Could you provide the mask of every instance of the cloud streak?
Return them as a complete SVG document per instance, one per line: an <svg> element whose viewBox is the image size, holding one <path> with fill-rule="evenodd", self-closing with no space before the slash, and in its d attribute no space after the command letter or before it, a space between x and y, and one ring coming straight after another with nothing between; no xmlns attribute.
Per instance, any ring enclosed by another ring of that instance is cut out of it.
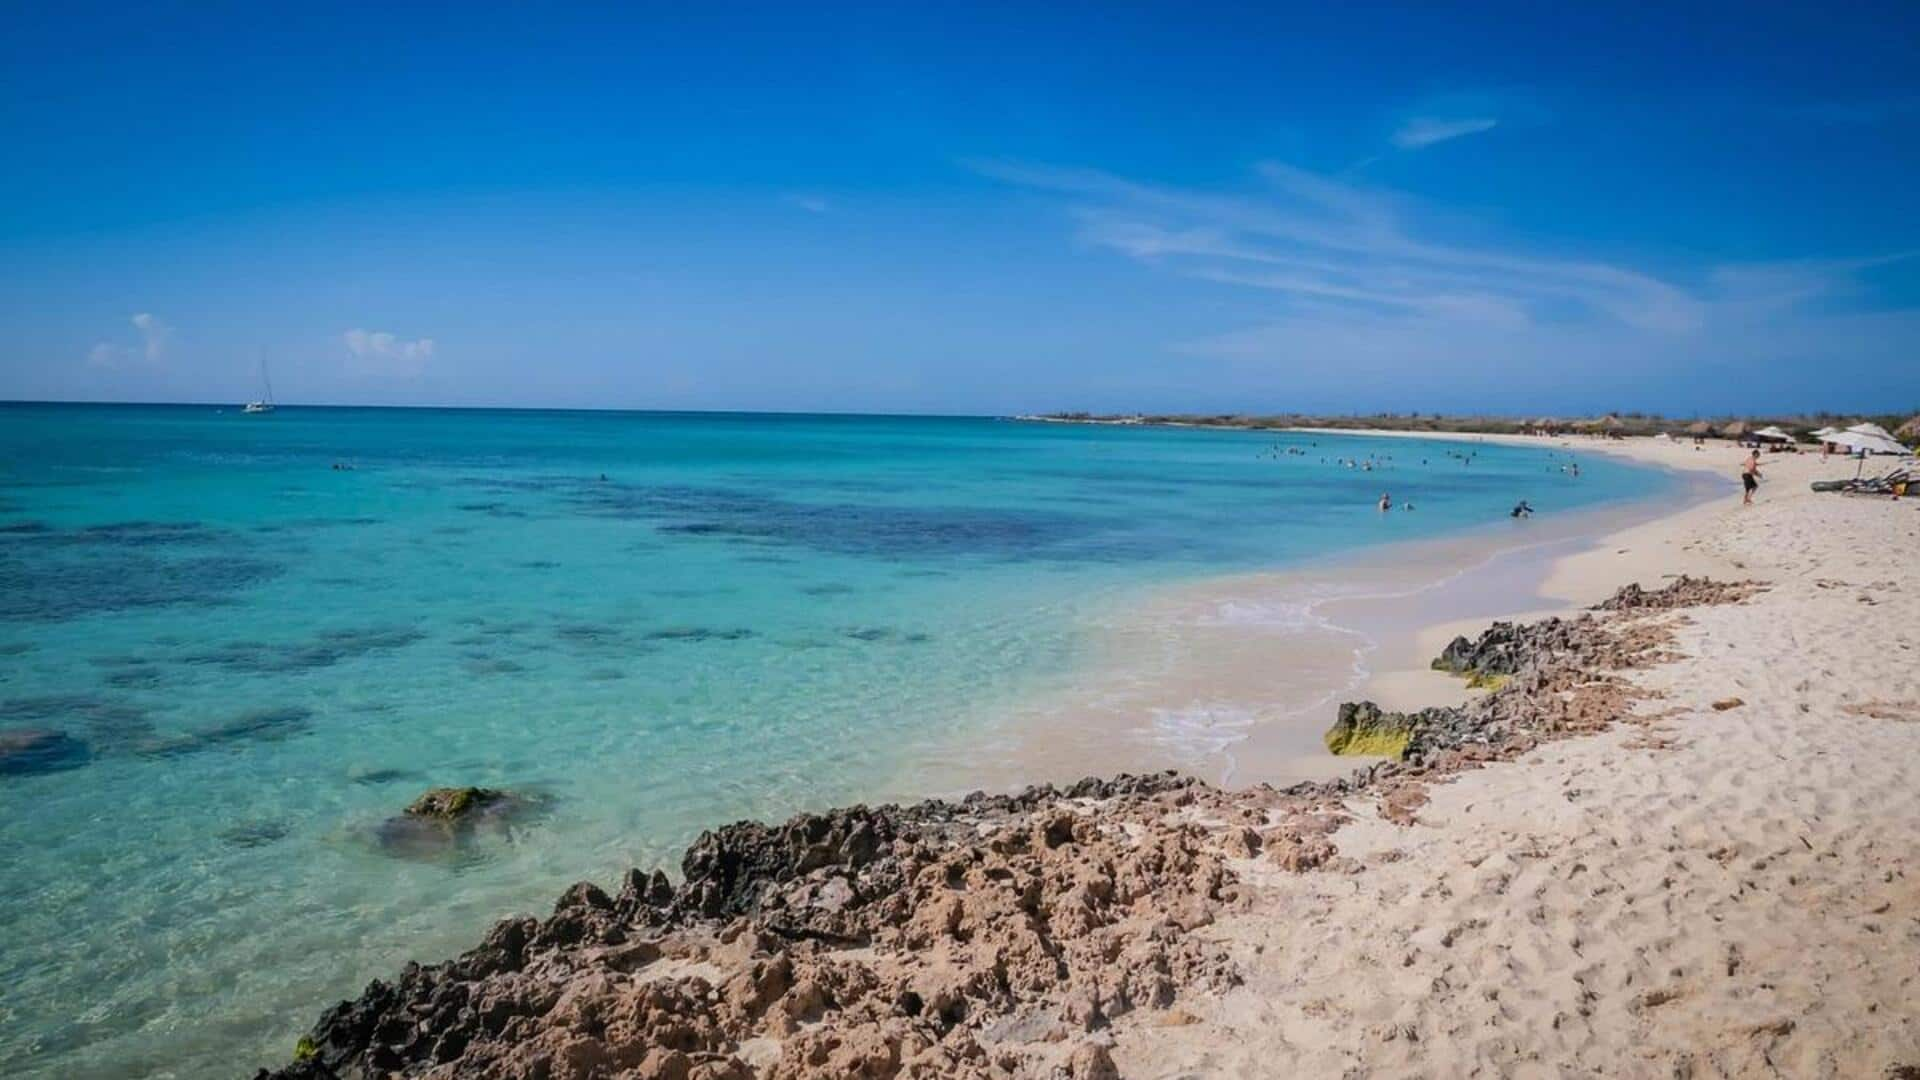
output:
<svg viewBox="0 0 1920 1080"><path fill-rule="evenodd" d="M1390 142L1401 150L1417 150L1466 136L1487 132L1498 126L1498 119L1490 117L1447 119L1431 117L1418 117L1408 121L1392 134Z"/></svg>
<svg viewBox="0 0 1920 1080"><path fill-rule="evenodd" d="M389 332L354 328L343 333L342 340L348 351L347 369L353 374L388 377L416 377L422 374L436 351L432 338L403 339Z"/></svg>
<svg viewBox="0 0 1920 1080"><path fill-rule="evenodd" d="M1515 241L1463 243L1439 238L1488 231L1409 196L1276 163L1260 166L1255 183L1227 191L1152 184L1097 171L984 162L975 169L1005 182L1060 197L1082 243L1169 274L1219 285L1251 298L1257 321L1170 345L1173 355L1230 364L1241 377L1264 366L1298 386L1301 376L1393 380L1396 389L1420 385L1539 386L1541 393L1565 393L1565 377L1643 387L1680 371L1725 365L1739 390L1755 364L1803 362L1837 354L1835 376L1850 367L1871 378L1897 382L1898 342L1910 342L1920 311L1872 309L1872 274L1915 253L1696 266L1655 273L1616 261L1537 251Z"/></svg>
<svg viewBox="0 0 1920 1080"><path fill-rule="evenodd" d="M1649 330L1685 331L1701 324L1702 305L1685 290L1649 274L1601 262L1426 240L1408 219L1417 216L1418 206L1404 197L1271 162L1258 170L1264 187L1251 194L1216 194L1140 183L1098 172L1004 165L980 166L989 176L1074 198L1081 240L1187 276L1270 291L1288 300L1332 303L1361 316L1447 312L1509 325L1558 313L1606 319Z"/></svg>

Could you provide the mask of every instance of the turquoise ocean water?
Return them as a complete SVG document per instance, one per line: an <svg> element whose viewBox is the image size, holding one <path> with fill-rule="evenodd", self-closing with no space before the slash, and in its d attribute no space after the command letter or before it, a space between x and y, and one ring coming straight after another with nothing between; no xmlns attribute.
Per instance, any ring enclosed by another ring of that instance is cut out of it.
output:
<svg viewBox="0 0 1920 1080"><path fill-rule="evenodd" d="M260 418L214 407L0 405L0 731L57 730L67 738L0 775L0 1076L237 1076L286 1055L321 1007L409 960L463 949L498 915L545 908L565 884L666 862L703 826L869 798L917 754L966 740L960 726L1071 668L1084 656L1086 616L1146 588L1488 526L1521 497L1546 514L1654 495L1671 480L1592 457L1571 480L1551 450L1353 437L1028 424L984 419L287 408ZM442 850L383 845L381 822L434 784L505 786L541 797L540 813ZM1373 504L1383 490L1419 509L1381 515ZM1333 461L1374 456L1372 473Z"/></svg>

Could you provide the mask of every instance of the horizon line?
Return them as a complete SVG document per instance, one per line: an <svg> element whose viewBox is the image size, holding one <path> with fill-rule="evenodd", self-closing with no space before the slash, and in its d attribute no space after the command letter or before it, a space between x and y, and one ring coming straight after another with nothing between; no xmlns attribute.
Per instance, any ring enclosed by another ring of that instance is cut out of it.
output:
<svg viewBox="0 0 1920 1080"><path fill-rule="evenodd" d="M1102 412L1080 409L995 413L885 412L821 409L686 408L644 407L325 403L276 404L274 411L375 409L401 411L438 411L800 417L836 417L1011 420L1080 417L1099 419L1136 417L1193 418L1410 419L1530 419L1544 414L1540 410L1467 412L1374 410L1370 411L1128 411ZM1693 412L1683 415L1636 409L1562 413L1552 419L1613 416L1666 420L1732 418L1766 418L1920 415L1920 402L1908 407L1877 411L1823 409ZM107 401L101 400L0 398L0 407L71 406L99 407L240 409L243 403L204 401Z"/></svg>

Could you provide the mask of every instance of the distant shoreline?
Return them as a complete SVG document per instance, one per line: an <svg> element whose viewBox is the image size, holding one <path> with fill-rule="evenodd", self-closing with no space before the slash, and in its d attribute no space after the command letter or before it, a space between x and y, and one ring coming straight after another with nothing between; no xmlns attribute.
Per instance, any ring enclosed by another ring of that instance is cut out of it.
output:
<svg viewBox="0 0 1920 1080"><path fill-rule="evenodd" d="M1227 430L1429 436L1493 435L1537 438L1583 436L1598 438L1667 435L1671 436L1738 439L1764 426L1776 425L1805 441L1816 429L1872 422L1897 433L1904 431L1910 444L1920 439L1920 431L1913 428L1912 413L1770 415L1678 418L1639 413L1608 413L1594 417L1540 418L1398 414L1331 416L1300 414L1103 414L1065 412L1011 416L1016 422L1131 427L1192 428Z"/></svg>

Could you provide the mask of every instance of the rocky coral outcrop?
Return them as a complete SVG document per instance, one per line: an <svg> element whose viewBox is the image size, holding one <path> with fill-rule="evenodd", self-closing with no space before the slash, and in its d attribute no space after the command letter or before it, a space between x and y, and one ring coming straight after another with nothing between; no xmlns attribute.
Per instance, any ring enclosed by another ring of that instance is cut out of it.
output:
<svg viewBox="0 0 1920 1080"><path fill-rule="evenodd" d="M1765 587L1755 582L1725 583L1683 576L1659 590L1647 591L1634 584L1621 589L1589 613L1573 618L1550 618L1527 624L1496 622L1476 638L1457 637L1433 663L1433 668L1463 675L1493 691L1457 707L1428 708L1417 713L1385 712L1370 702L1346 703L1326 737L1329 746L1366 747L1335 752L1375 753L1420 765L1470 755L1502 757L1524 751L1541 739L1600 729L1626 714L1637 694L1618 673L1645 667L1669 657L1670 627L1658 617L1683 607L1736 602Z"/></svg>
<svg viewBox="0 0 1920 1080"><path fill-rule="evenodd" d="M1697 578L1682 574L1665 586L1655 590L1646 590L1636 583L1621 587L1614 595L1594 606L1591 610L1614 612L1642 612L1672 610L1680 608L1741 602L1766 587L1755 581L1719 582L1704 578Z"/></svg>
<svg viewBox="0 0 1920 1080"><path fill-rule="evenodd" d="M325 1012L289 1067L259 1075L277 1080L374 1077L729 1078L1111 1076L1111 1058L1089 1037L1126 1011L1168 1008L1185 986L1230 984L1234 976L1223 955L1188 934L1235 898L1229 835L1267 816L1193 781L1164 774L901 807L854 807L769 825L747 822L704 834L687 850L678 886L657 873L630 872L615 894L585 882L566 890L549 917L505 919L473 951L443 965L414 965Z"/></svg>
<svg viewBox="0 0 1920 1080"><path fill-rule="evenodd" d="M1431 664L1434 669L1465 676L1497 686L1501 678L1517 675L1531 661L1538 657L1575 655L1596 643L1596 620L1583 616L1575 619L1550 618L1526 625L1498 620L1476 638L1456 637ZM1765 588L1759 582L1722 582L1682 575L1660 589L1648 590L1631 583L1590 609L1595 612L1645 614L1698 606L1738 602Z"/></svg>

